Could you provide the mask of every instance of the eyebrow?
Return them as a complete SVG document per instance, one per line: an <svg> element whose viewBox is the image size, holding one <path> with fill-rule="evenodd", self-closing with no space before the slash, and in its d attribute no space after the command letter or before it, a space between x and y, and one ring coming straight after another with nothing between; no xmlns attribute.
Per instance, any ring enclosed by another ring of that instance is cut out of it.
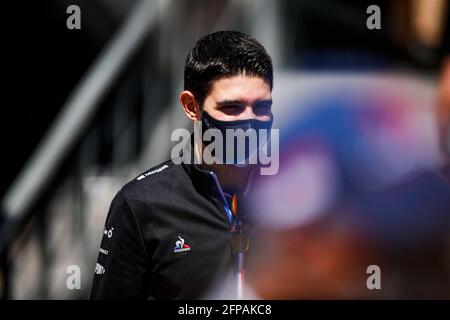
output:
<svg viewBox="0 0 450 320"><path fill-rule="evenodd" d="M221 107L236 104L240 104L245 105L245 103L239 100L224 100L216 103L217 108L218 107ZM267 104L272 105L273 102L272 99L263 99L265 100L260 100L256 101L254 105L265 105Z"/></svg>

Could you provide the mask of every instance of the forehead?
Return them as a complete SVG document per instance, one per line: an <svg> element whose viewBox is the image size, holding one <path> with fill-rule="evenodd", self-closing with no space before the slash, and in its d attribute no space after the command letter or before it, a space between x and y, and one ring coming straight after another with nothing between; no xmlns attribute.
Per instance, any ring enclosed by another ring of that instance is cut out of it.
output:
<svg viewBox="0 0 450 320"><path fill-rule="evenodd" d="M232 77L222 78L214 81L211 91L208 97L216 102L227 100L242 101L240 102L251 104L259 100L271 99L271 95L270 86L268 82L262 78L243 75L238 75Z"/></svg>

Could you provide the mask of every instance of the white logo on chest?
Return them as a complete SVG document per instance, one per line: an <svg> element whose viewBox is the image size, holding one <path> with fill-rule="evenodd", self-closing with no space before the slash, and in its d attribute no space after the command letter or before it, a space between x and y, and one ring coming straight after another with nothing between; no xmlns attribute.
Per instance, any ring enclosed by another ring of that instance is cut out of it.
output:
<svg viewBox="0 0 450 320"><path fill-rule="evenodd" d="M175 242L174 253L178 253L188 251L191 249L189 245L185 243L185 240L180 236L178 236L178 240Z"/></svg>

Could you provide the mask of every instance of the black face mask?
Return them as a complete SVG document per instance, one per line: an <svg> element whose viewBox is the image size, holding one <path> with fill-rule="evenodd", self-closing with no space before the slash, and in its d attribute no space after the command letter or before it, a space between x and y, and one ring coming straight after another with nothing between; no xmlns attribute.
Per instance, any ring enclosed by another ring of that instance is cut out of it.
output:
<svg viewBox="0 0 450 320"><path fill-rule="evenodd" d="M256 157L260 148L266 144L269 139L273 120L273 118L267 121L263 121L252 119L229 121L224 121L218 120L210 116L207 112L203 111L202 116L202 138L205 131L209 129L218 129L222 134L223 142L222 157L215 157L223 163L239 166L245 166L249 164L250 157ZM238 150L239 146L236 134L233 139L233 146L227 145L230 141L227 137L227 130L231 130L231 132L238 134L240 130L241 129L245 134L249 134L248 130L254 131L256 136L256 143L250 143L250 140L246 135L244 140L245 150ZM227 154L231 153L232 147L234 150L234 157L227 157ZM260 135L260 130L264 130L266 134L265 137ZM213 141L203 141L204 145L207 146Z"/></svg>

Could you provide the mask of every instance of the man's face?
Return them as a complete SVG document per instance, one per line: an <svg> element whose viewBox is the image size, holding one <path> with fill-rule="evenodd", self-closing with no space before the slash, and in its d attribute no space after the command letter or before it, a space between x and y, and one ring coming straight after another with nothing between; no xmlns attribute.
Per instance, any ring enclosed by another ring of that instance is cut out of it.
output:
<svg viewBox="0 0 450 320"><path fill-rule="evenodd" d="M259 77L252 77L243 75L239 75L227 78L224 78L214 81L211 91L204 101L203 108L209 115L218 120L227 121L254 119L264 121L270 120L272 116L271 108L272 104L272 100L270 87L267 81Z"/></svg>

